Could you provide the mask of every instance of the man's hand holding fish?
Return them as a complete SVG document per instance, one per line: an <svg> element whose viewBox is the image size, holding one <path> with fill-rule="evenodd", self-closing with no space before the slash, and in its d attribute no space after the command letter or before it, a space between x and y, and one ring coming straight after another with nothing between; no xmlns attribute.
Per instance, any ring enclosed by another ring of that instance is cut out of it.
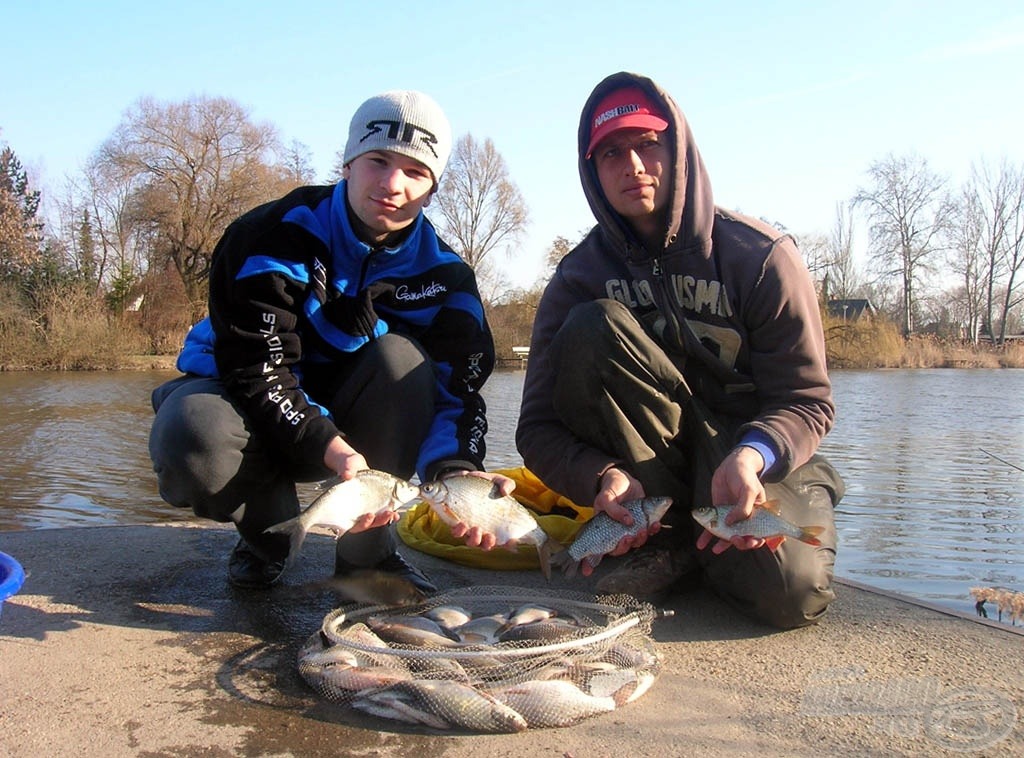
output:
<svg viewBox="0 0 1024 758"><path fill-rule="evenodd" d="M324 463L327 467L335 472L341 481L349 480L355 477L359 471L364 471L370 468L363 455L356 450L341 436L337 436L332 440L324 454ZM361 515L348 531L354 534L376 528L386 526L401 519L401 512L388 509Z"/></svg>
<svg viewBox="0 0 1024 758"><path fill-rule="evenodd" d="M451 534L457 539L463 539L467 546L480 548L486 551L499 547L514 550L518 542L515 538L499 545L497 535L487 531L479 525L475 526L465 522L458 522L450 527ZM478 471L454 471L443 478L448 478L460 476L474 476L488 480L498 487L500 494L504 496L510 496L515 487L515 480L500 474Z"/></svg>
<svg viewBox="0 0 1024 758"><path fill-rule="evenodd" d="M644 498L646 493L642 484L626 471L614 465L604 471L599 481L599 491L593 503L595 515L604 512L612 519L630 527L634 525L632 514L621 504ZM634 534L626 533L608 556L621 556L646 544L648 538L659 532L661 522L657 522L646 530L641 529ZM591 575L595 567L585 561L580 564L580 572L585 576Z"/></svg>
<svg viewBox="0 0 1024 758"><path fill-rule="evenodd" d="M760 453L752 447L740 446L732 451L715 471L712 480L712 498L714 503L735 503L726 520L729 525L749 519L754 512L755 506L766 501L765 489L758 476L764 466L764 460ZM712 547L712 553L718 555L733 547L742 550L758 549L767 543L764 539L746 535L738 535L728 539L718 539ZM696 544L697 550L704 550L717 538L705 529L698 537Z"/></svg>
<svg viewBox="0 0 1024 758"><path fill-rule="evenodd" d="M324 465L335 472L340 479L344 480L351 479L359 471L370 468L364 456L355 449L342 437L338 435L331 440L324 454Z"/></svg>
<svg viewBox="0 0 1024 758"><path fill-rule="evenodd" d="M509 495L514 482L501 475L476 473L457 476L453 474L441 479L427 482L419 486L419 494L456 536L474 546L489 549L498 546L514 548L522 544L536 547L541 569L546 578L550 578L550 558L557 549L555 541L550 539L527 508Z"/></svg>

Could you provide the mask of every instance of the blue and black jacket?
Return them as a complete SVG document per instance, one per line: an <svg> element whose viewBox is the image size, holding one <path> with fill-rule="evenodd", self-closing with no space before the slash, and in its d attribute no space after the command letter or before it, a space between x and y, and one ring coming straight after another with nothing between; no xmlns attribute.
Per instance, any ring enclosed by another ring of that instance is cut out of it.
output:
<svg viewBox="0 0 1024 758"><path fill-rule="evenodd" d="M345 181L336 185L303 187L245 214L230 225L214 250L210 280L209 317L191 329L177 364L181 372L220 378L260 433L267 436L278 451L298 463L321 459L330 441L340 432L327 410L307 396L302 384L303 368L346 358L372 339L352 328L345 304L369 290L377 319L372 338L391 332L413 337L433 360L438 381L435 419L418 455L417 474L425 482L446 468L483 469L487 425L484 401L478 393L494 367L494 347L472 269L440 239L421 212L403 241L395 248L373 248L355 237L347 211Z"/></svg>

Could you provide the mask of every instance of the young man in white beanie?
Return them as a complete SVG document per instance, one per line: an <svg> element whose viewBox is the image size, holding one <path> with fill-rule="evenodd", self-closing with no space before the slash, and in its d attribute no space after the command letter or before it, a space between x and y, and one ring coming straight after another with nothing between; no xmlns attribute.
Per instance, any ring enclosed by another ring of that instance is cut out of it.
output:
<svg viewBox="0 0 1024 758"><path fill-rule="evenodd" d="M436 189L452 146L451 128L439 105L421 92L391 91L368 99L353 116L344 155L344 179L335 185L302 187L241 217L230 225L212 254L208 318L192 328L176 365L185 375L156 388L152 398L156 413L149 444L162 498L176 507L191 507L198 516L235 524L240 536L228 564L229 581L244 588L268 588L282 575L288 556L288 537L265 530L300 513L295 483L338 476L346 480L367 467L422 481L484 468L485 406L479 392L494 366L494 347L472 269L439 239L423 212ZM363 519L336 543L336 575L370 567L402 576L426 593L435 590L430 581L397 553L389 516Z"/></svg>

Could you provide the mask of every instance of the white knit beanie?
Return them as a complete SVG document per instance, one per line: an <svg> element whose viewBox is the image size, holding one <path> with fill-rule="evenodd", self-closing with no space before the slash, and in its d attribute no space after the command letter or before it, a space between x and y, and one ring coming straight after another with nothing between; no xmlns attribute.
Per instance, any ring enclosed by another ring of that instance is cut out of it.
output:
<svg viewBox="0 0 1024 758"><path fill-rule="evenodd" d="M430 168L436 185L444 171L452 146L451 127L439 105L430 97L420 92L395 90L382 93L365 101L357 110L352 119L342 162L347 165L358 156L373 150L386 150L396 152L418 160Z"/></svg>

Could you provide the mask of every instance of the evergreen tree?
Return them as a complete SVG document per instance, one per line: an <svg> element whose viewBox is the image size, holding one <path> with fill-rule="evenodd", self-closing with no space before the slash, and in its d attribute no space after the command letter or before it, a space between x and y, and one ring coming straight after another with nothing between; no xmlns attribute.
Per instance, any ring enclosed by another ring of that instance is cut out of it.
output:
<svg viewBox="0 0 1024 758"><path fill-rule="evenodd" d="M82 279L92 287L95 292L99 289L99 281L95 241L93 234L91 218L89 209L85 208L82 212L82 219L79 225L77 240L77 257L79 269Z"/></svg>
<svg viewBox="0 0 1024 758"><path fill-rule="evenodd" d="M30 190L27 174L12 149L6 145L0 153L0 274L5 278L24 271L33 264L40 254L42 235L42 224L36 220L40 199L39 191Z"/></svg>

